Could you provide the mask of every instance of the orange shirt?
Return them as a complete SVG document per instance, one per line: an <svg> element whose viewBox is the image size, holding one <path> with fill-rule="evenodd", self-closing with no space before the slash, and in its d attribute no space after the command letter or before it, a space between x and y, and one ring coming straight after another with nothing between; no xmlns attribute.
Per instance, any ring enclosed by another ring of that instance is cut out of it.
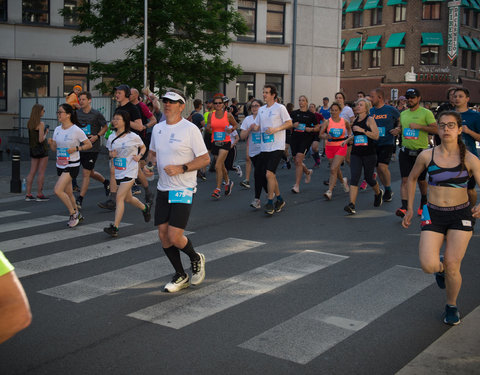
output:
<svg viewBox="0 0 480 375"><path fill-rule="evenodd" d="M228 114L225 110L223 118L219 119L216 117L215 112L212 113L211 118L212 137L211 140L213 142L231 142L230 135L226 133L226 129L230 124L228 118Z"/></svg>
<svg viewBox="0 0 480 375"><path fill-rule="evenodd" d="M347 136L346 129L345 120L341 117L339 122L334 122L332 118L331 117L328 121L328 126L326 130L326 133L330 135L333 139L331 140L327 139L327 141L326 145L329 146L340 146ZM335 138L340 138L340 140L336 141Z"/></svg>

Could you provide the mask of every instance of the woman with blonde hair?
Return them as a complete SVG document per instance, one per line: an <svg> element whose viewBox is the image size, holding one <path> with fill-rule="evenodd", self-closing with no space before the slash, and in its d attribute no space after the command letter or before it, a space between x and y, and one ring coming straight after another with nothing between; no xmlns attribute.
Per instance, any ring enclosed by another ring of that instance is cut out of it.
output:
<svg viewBox="0 0 480 375"><path fill-rule="evenodd" d="M44 176L48 161L48 149L47 136L49 129L44 124L41 119L45 112L43 105L39 104L35 104L32 108L30 117L27 124L29 136L29 144L31 163L31 168L26 180L26 192L25 201L46 201L50 199L43 194ZM36 199L31 193L34 178L37 173L37 194Z"/></svg>

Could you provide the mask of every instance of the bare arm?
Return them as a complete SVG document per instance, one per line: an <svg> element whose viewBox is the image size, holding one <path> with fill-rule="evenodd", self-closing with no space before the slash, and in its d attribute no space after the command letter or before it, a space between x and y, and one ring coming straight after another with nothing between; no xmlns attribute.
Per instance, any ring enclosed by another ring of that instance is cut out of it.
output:
<svg viewBox="0 0 480 375"><path fill-rule="evenodd" d="M142 131L147 128L142 124L142 122L140 118L134 121L131 121L130 124L131 128L138 131Z"/></svg>
<svg viewBox="0 0 480 375"><path fill-rule="evenodd" d="M150 128L154 126L155 124L156 126L157 121L155 116L153 115L151 115L153 116L148 119L149 121L146 125L147 128Z"/></svg>

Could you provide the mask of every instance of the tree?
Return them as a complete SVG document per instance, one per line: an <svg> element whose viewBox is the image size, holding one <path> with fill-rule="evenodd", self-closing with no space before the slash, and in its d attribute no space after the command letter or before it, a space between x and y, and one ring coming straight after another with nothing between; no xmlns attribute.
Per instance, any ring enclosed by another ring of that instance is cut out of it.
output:
<svg viewBox="0 0 480 375"><path fill-rule="evenodd" d="M232 9L233 0L148 0L148 49L147 53L148 75L148 85L153 92L155 86L161 90L169 87L186 88L187 94L192 96L199 90L216 91L222 81L229 82L241 73L241 67L224 57L225 50L232 41L232 37L246 33L246 26L241 14ZM112 77L113 81L100 83L94 87L104 92L111 92L112 88L121 83L127 83L136 87L143 87L144 21L144 0L85 0L74 11L74 15L78 20L80 33L72 38L72 45L90 43L97 49L122 38L131 38L139 42L127 51L123 60L119 59L109 63L98 61L91 62L90 78ZM72 10L65 8L60 13L71 16Z"/></svg>

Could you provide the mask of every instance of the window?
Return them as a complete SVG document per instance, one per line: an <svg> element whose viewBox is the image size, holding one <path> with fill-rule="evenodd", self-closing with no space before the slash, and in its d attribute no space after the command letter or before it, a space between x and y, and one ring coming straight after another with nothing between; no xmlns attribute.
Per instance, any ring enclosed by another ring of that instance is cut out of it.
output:
<svg viewBox="0 0 480 375"><path fill-rule="evenodd" d="M353 28L358 28L363 26L363 12L354 12L353 15Z"/></svg>
<svg viewBox="0 0 480 375"><path fill-rule="evenodd" d="M64 94L65 96L72 91L75 85L80 85L83 89L88 91L89 87L88 86L88 78L87 78L89 71L89 66L84 64L64 64Z"/></svg>
<svg viewBox="0 0 480 375"><path fill-rule="evenodd" d="M393 66L402 66L404 65L405 55L405 48L394 48L393 51Z"/></svg>
<svg viewBox="0 0 480 375"><path fill-rule="evenodd" d="M462 19L462 23L463 25L468 26L470 23L470 9L462 8L463 10Z"/></svg>
<svg viewBox="0 0 480 375"><path fill-rule="evenodd" d="M267 43L284 44L284 24L285 8L285 4L267 2L267 31L266 39Z"/></svg>
<svg viewBox="0 0 480 375"><path fill-rule="evenodd" d="M45 97L49 95L49 63L28 62L24 61L22 64L22 93L23 97L33 97L37 96L41 97Z"/></svg>
<svg viewBox="0 0 480 375"><path fill-rule="evenodd" d="M0 60L0 111L6 111L7 109L7 61L5 60Z"/></svg>
<svg viewBox="0 0 480 375"><path fill-rule="evenodd" d="M426 3L428 4L423 4L423 8L422 19L427 20L439 20L440 18L440 14L441 4L439 3Z"/></svg>
<svg viewBox="0 0 480 375"><path fill-rule="evenodd" d="M65 12L64 17L64 25L67 26L73 27L78 25L78 17L76 12L77 8L82 0L64 0L64 8Z"/></svg>
<svg viewBox="0 0 480 375"><path fill-rule="evenodd" d="M461 57L462 55L461 64L461 68L466 69L467 69L468 65L468 50L464 49L462 49L462 52Z"/></svg>
<svg viewBox="0 0 480 375"><path fill-rule="evenodd" d="M439 63L438 54L439 56L439 47L437 46L427 46L425 47L421 47L421 51L420 62L421 65L438 65Z"/></svg>
<svg viewBox="0 0 480 375"><path fill-rule="evenodd" d="M346 29L346 13L342 13L341 27L342 29Z"/></svg>
<svg viewBox="0 0 480 375"><path fill-rule="evenodd" d="M267 74L265 77L265 84L272 84L276 86L278 95L279 97L283 98L283 88L284 84L283 82L284 78L283 75L272 75Z"/></svg>
<svg viewBox="0 0 480 375"><path fill-rule="evenodd" d="M22 0L22 17L23 23L44 24L49 24L49 0Z"/></svg>
<svg viewBox="0 0 480 375"><path fill-rule="evenodd" d="M245 73L236 77L236 98L238 99L239 103L243 104L247 102L249 95L255 95L255 73Z"/></svg>
<svg viewBox="0 0 480 375"><path fill-rule="evenodd" d="M474 28L478 28L478 17L479 13L475 13L477 12L473 13L472 23L472 27Z"/></svg>
<svg viewBox="0 0 480 375"><path fill-rule="evenodd" d="M7 0L0 0L0 21L6 21L8 20L7 13Z"/></svg>
<svg viewBox="0 0 480 375"><path fill-rule="evenodd" d="M352 55L351 69L360 69L362 68L361 59L361 51L353 51L351 57Z"/></svg>
<svg viewBox="0 0 480 375"><path fill-rule="evenodd" d="M380 7L378 7L371 10L371 25L378 25L382 24L382 8Z"/></svg>
<svg viewBox="0 0 480 375"><path fill-rule="evenodd" d="M381 63L381 50L379 49L377 50L371 50L370 61L370 67L372 68L376 68L380 67Z"/></svg>
<svg viewBox="0 0 480 375"><path fill-rule="evenodd" d="M342 72L345 68L345 54L343 51L341 54L340 66L340 70L342 70Z"/></svg>
<svg viewBox="0 0 480 375"><path fill-rule="evenodd" d="M250 1L238 0L238 11L243 17L246 23L248 30L245 35L238 36L237 40L244 41L256 41L256 1Z"/></svg>
<svg viewBox="0 0 480 375"><path fill-rule="evenodd" d="M476 54L473 50L471 53L471 70L476 70Z"/></svg>
<svg viewBox="0 0 480 375"><path fill-rule="evenodd" d="M394 22L401 22L406 21L406 5L404 4L398 4L400 5L395 5L394 12Z"/></svg>

